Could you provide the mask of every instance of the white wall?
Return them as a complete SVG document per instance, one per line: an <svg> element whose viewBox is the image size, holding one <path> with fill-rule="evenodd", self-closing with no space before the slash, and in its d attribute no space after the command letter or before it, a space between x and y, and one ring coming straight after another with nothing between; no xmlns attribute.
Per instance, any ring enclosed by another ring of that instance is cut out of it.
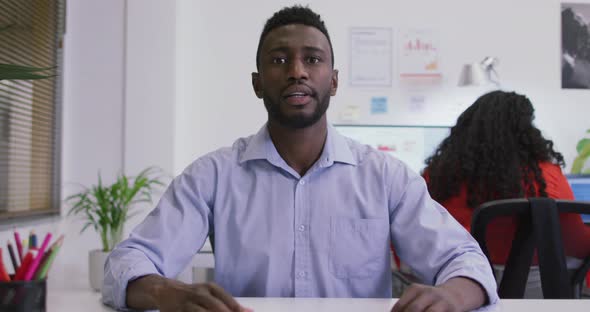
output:
<svg viewBox="0 0 590 312"><path fill-rule="evenodd" d="M269 5L269 0L265 6L253 1L238 7L229 8L227 3L185 0L178 2L177 34L182 50L177 52L179 56L176 74L181 85L177 95L177 110L183 114L176 119L175 171L179 172L197 157L219 147L230 145L237 137L244 136L257 131L266 119L266 115L263 105L256 100L250 85L250 74L255 68L255 52L258 34L263 25L265 15L271 14L274 7Z"/></svg>
<svg viewBox="0 0 590 312"><path fill-rule="evenodd" d="M77 0L68 2L66 38L65 42L62 173L64 197L76 190L75 182L87 185L96 182L96 174L99 169L105 181L111 181L121 169L131 174L148 165L157 165L173 176L197 157L218 147L231 144L236 138L255 132L267 120L263 104L254 96L250 84L250 73L255 70L255 54L258 37L264 22L273 12L292 1L257 0L239 7L228 8L227 3L203 1ZM537 124L551 138L570 164L575 152L575 143L588 127L586 103L590 102L590 91L560 89L560 27L559 0L489 1L485 3L465 0L431 1L390 1L336 2L311 0L311 7L324 17L333 40L337 67L340 71L340 91L333 99L329 114L332 121L338 121L338 113L345 105L354 104L366 108L372 95L384 95L390 98L390 114L377 118L364 114L359 122L402 124L453 124L458 113L484 90L480 89L459 89L455 87L461 65L491 55L501 58L499 70L504 87L529 95L537 109ZM383 26L398 29L413 27L435 29L439 33L444 80L441 86L426 90L428 111L420 116L407 111L408 92L395 79L392 88L356 89L348 86L348 28L352 26ZM66 234L66 240L50 279L55 286L87 288L87 251L101 247L97 236L93 231L78 235L82 224L70 219L53 219L14 225L22 234L34 227L40 235L48 231ZM12 230L4 227L0 235L0 242L12 237ZM440 105L454 103L454 110L440 112Z"/></svg>
<svg viewBox="0 0 590 312"><path fill-rule="evenodd" d="M105 182L111 182L123 167L123 120L124 88L125 2L113 0L99 2L86 0L68 2L67 11L67 27L64 45L64 77L62 165L62 197L80 191L78 183L85 185L95 184L99 170ZM56 260L49 281L62 287L71 287L76 288L87 287L87 255L89 250L100 248L99 236L90 229L79 235L83 223L74 218L64 218L60 225L61 230L66 236L62 250Z"/></svg>
<svg viewBox="0 0 590 312"><path fill-rule="evenodd" d="M156 166L163 171L165 182L169 182L175 173L174 165L176 100L176 61L177 53L176 26L177 9L175 1L147 0L127 0L126 48L125 107L124 129L125 135L124 164L125 172L135 174L149 166ZM126 223L125 237L145 217L155 205L143 204L138 207L142 212ZM184 282L191 282L190 266L176 277ZM162 192L156 192L153 196L156 204Z"/></svg>
<svg viewBox="0 0 590 312"><path fill-rule="evenodd" d="M339 112L347 105L359 105L363 112L357 123L382 124L453 125L459 113L489 88L456 88L461 66L466 63L479 61L486 56L496 56L501 60L498 68L503 88L528 95L536 107L537 125L564 155L569 168L575 155L575 144L590 126L586 116L589 111L590 90L563 90L560 86L560 0L520 0L475 1L463 0L435 1L431 0L407 1L367 0L361 2L305 1L325 19L334 45L336 66L340 71L340 85L337 96L332 99L329 117L332 122L338 122ZM250 73L255 70L255 53L259 35L265 21L273 12L296 1L257 0L229 10L226 3L207 1L181 1L180 6L186 6L179 15L177 34L182 40L183 50L177 64L177 75L186 86L177 91L177 105L184 113L176 122L175 168L177 172L195 158L213 149L232 143L235 138L255 132L267 118L263 105L253 94L250 84ZM410 28L431 29L438 33L443 82L438 86L414 90L403 85L394 73L393 87L387 88L354 88L349 85L349 49L348 28L357 27L392 27L397 37L400 31ZM368 112L370 96L388 96L390 105L388 114L371 116ZM416 94L424 94L426 110L417 114L408 108L409 97Z"/></svg>
<svg viewBox="0 0 590 312"><path fill-rule="evenodd" d="M125 137L125 170L130 173L136 173L148 166L158 165L167 173L172 174L174 142L173 136L175 104L175 48L176 10L174 1L146 0L128 0L126 60Z"/></svg>

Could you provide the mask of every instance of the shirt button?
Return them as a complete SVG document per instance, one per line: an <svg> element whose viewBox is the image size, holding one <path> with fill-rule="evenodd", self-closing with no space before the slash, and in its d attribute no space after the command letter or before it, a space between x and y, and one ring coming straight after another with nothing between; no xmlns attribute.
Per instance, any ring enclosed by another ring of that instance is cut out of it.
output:
<svg viewBox="0 0 590 312"><path fill-rule="evenodd" d="M300 225L298 229L298 230L302 232L305 231L305 225Z"/></svg>
<svg viewBox="0 0 590 312"><path fill-rule="evenodd" d="M299 271L297 275L301 278L305 276L305 271Z"/></svg>
<svg viewBox="0 0 590 312"><path fill-rule="evenodd" d="M300 185L304 185L305 184L305 180L300 180L299 183Z"/></svg>

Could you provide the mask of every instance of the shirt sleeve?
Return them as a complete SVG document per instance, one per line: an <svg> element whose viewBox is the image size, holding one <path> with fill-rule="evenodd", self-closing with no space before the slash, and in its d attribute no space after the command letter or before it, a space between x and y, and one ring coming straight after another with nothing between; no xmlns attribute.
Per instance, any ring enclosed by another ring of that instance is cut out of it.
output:
<svg viewBox="0 0 590 312"><path fill-rule="evenodd" d="M418 175L400 164L389 174L391 181L389 204L390 210L390 228L392 243L402 261L411 267L424 282L431 285L439 285L455 277L466 277L479 283L486 292L489 303L495 303L498 299L496 283L489 263L476 241L447 211L430 197L423 179Z"/></svg>
<svg viewBox="0 0 590 312"><path fill-rule="evenodd" d="M120 243L110 254L105 265L105 273L102 291L104 303L118 309L126 309L126 289L129 281L150 274L156 274L170 278L177 276L186 266L195 254L203 245L208 234L212 215L211 209L212 177L213 172L211 166L207 166L204 161L198 161L190 166L179 176L173 180L156 207L131 233L129 238Z"/></svg>

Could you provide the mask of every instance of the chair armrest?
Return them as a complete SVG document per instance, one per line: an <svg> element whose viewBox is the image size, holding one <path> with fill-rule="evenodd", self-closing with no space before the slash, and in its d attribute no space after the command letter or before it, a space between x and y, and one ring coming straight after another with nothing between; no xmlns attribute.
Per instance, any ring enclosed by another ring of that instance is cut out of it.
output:
<svg viewBox="0 0 590 312"><path fill-rule="evenodd" d="M422 283L420 279L414 275L410 273L403 272L398 270L394 270L393 272L392 270L392 278L400 280L404 285L409 285L413 283Z"/></svg>

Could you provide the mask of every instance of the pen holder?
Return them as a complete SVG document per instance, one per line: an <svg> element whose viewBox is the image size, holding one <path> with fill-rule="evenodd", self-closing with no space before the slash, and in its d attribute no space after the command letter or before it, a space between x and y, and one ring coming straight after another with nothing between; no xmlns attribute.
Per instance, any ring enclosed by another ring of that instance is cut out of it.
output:
<svg viewBox="0 0 590 312"><path fill-rule="evenodd" d="M0 311L5 312L46 312L46 279L40 280L22 281L0 282Z"/></svg>

